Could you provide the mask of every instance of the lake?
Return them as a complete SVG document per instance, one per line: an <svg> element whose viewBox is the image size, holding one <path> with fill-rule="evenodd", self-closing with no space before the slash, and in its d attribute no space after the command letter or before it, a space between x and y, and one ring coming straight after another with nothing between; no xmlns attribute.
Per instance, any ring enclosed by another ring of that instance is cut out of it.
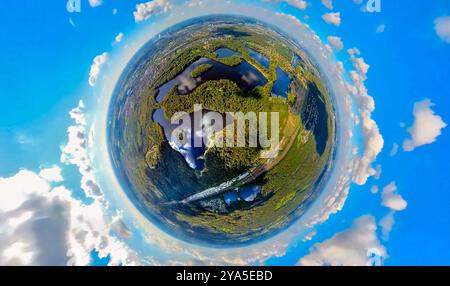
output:
<svg viewBox="0 0 450 286"><path fill-rule="evenodd" d="M229 124L233 122L233 118L228 118L224 115L222 115L222 126L215 124L217 119L215 115L219 114L218 113L205 110L197 111L182 117L178 124L172 124L164 115L164 111L161 109L157 109L153 115L152 120L157 123L162 127L166 139L172 148L183 156L187 164L194 170L204 170L204 161L203 157L210 138L215 132L219 132ZM194 147L196 141L201 143L199 147ZM194 116L202 119L195 123ZM178 134L174 134L174 131L182 131Z"/></svg>
<svg viewBox="0 0 450 286"><path fill-rule="evenodd" d="M241 56L241 54L230 49L226 48L220 48L215 51L216 52L219 59L227 58L233 56Z"/></svg>
<svg viewBox="0 0 450 286"><path fill-rule="evenodd" d="M244 60L239 65L232 67L207 58L201 58L190 65L181 73L178 76L164 84L159 89L156 98L157 102L161 102L174 86L178 86L178 94L185 95L190 93L203 83L212 80L217 80L226 79L235 82L242 90L247 91L254 89L257 86L264 86L267 82L266 78L253 66ZM211 64L213 67L199 77L193 78L191 75L195 68L203 64Z"/></svg>
<svg viewBox="0 0 450 286"><path fill-rule="evenodd" d="M261 191L261 186L257 185L247 185L236 189L236 190L225 193L224 196L225 203L229 206L234 202L239 201L237 200L242 200L246 202L251 202L255 200L258 195Z"/></svg>
<svg viewBox="0 0 450 286"><path fill-rule="evenodd" d="M270 60L264 55L252 49L247 47L246 49L249 51L251 57L255 60L265 68L268 69L270 66Z"/></svg>
<svg viewBox="0 0 450 286"><path fill-rule="evenodd" d="M273 96L277 96L283 98L287 100L289 87L291 80L288 74L285 72L279 67L276 68L276 73L277 79L274 84L271 92Z"/></svg>

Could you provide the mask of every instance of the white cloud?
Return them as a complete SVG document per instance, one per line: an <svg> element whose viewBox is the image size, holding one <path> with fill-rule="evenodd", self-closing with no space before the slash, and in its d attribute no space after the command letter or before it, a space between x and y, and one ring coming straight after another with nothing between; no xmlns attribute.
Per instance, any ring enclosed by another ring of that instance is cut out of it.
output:
<svg viewBox="0 0 450 286"><path fill-rule="evenodd" d="M331 10L332 8L333 10L333 7L332 0L323 0L321 1L322 5Z"/></svg>
<svg viewBox="0 0 450 286"><path fill-rule="evenodd" d="M390 156L393 157L398 153L399 145L397 143L393 143L392 150L391 148Z"/></svg>
<svg viewBox="0 0 450 286"><path fill-rule="evenodd" d="M154 0L145 3L141 3L136 5L136 11L133 12L134 17L136 22L140 22L148 19L155 15L157 15L171 11L173 8L171 1L172 0Z"/></svg>
<svg viewBox="0 0 450 286"><path fill-rule="evenodd" d="M84 113L83 114L84 105L83 101L80 101L77 107L70 111L70 117L75 121L74 125L68 127L67 131L68 135L68 141L66 145L62 147L61 158L61 162L65 164L69 164L77 166L80 174L81 174L81 187L85 192L88 197L93 198L100 197L102 193L95 179L91 164L91 160L88 153L88 137L87 122Z"/></svg>
<svg viewBox="0 0 450 286"><path fill-rule="evenodd" d="M121 31L115 38L115 42L119 43L120 42L123 40L124 35Z"/></svg>
<svg viewBox="0 0 450 286"><path fill-rule="evenodd" d="M450 43L450 16L445 16L443 17L439 17L434 21L435 27L434 26L436 34L441 38L439 39L443 40L445 42Z"/></svg>
<svg viewBox="0 0 450 286"><path fill-rule="evenodd" d="M344 45L340 37L334 36L328 36L327 39L330 44L338 51L341 51L344 47Z"/></svg>
<svg viewBox="0 0 450 286"><path fill-rule="evenodd" d="M351 182L350 175L352 170L353 162L351 161L347 163L347 166L343 166L343 170L340 171L339 177L333 185L329 191L328 195L322 200L321 205L317 212L308 219L310 220L306 223L306 227L312 227L320 223L327 221L330 216L339 212L343 207L345 203L348 196Z"/></svg>
<svg viewBox="0 0 450 286"><path fill-rule="evenodd" d="M388 240L391 231L394 225L395 221L394 216L396 212L405 210L407 206L407 202L403 198L401 195L397 194L397 187L395 183L396 182L392 182L383 188L382 197L382 205L390 209L389 213L380 220L379 224L381 228L383 237L384 240Z"/></svg>
<svg viewBox="0 0 450 286"><path fill-rule="evenodd" d="M105 52L95 57L91 66L89 76L89 85L91 86L95 86L96 82L101 71L102 66L106 63L107 59L107 53Z"/></svg>
<svg viewBox="0 0 450 286"><path fill-rule="evenodd" d="M199 7L203 5L204 1L202 0L189 0L187 6L190 7Z"/></svg>
<svg viewBox="0 0 450 286"><path fill-rule="evenodd" d="M103 1L101 0L89 0L89 3L91 7L97 7L101 5L102 5Z"/></svg>
<svg viewBox="0 0 450 286"><path fill-rule="evenodd" d="M313 237L318 233L316 232L318 231L314 230L310 232L306 235L305 236L303 240L303 242L310 241L314 238Z"/></svg>
<svg viewBox="0 0 450 286"><path fill-rule="evenodd" d="M382 197L382 205L389 208L394 211L401 211L405 210L407 206L407 202L404 200L402 196L396 193L397 189L396 182L392 182L383 188Z"/></svg>
<svg viewBox="0 0 450 286"><path fill-rule="evenodd" d="M306 10L309 4L306 1L302 0L263 0L266 2L277 4L283 2L287 3L287 4L300 10Z"/></svg>
<svg viewBox="0 0 450 286"><path fill-rule="evenodd" d="M37 173L27 170L22 170L10 177L0 179L0 265L87 265L91 263L90 254L93 249L97 249L102 257L111 256L111 265L136 263L137 257L125 244L109 234L110 226L103 214L104 206L97 201L89 205L85 205L80 201L73 198L71 192L64 187L54 185L62 178L56 177L49 179L48 174L54 175L58 172L56 166L49 169L44 169Z"/></svg>
<svg viewBox="0 0 450 286"><path fill-rule="evenodd" d="M304 10L308 7L308 3L306 1L300 0L282 0L284 1L290 5L297 8L297 9Z"/></svg>
<svg viewBox="0 0 450 286"><path fill-rule="evenodd" d="M376 30L376 33L383 33L385 30L385 24L382 24L378 26Z"/></svg>
<svg viewBox="0 0 450 286"><path fill-rule="evenodd" d="M321 243L315 244L311 249L310 253L301 259L298 264L301 265L310 265L314 266L325 265L337 266L344 265L370 265L370 259L368 256L369 252L376 250L383 258L387 256L385 248L381 245L376 233L377 227L374 219L371 215L366 215L355 220L351 228L336 234L331 238Z"/></svg>
<svg viewBox="0 0 450 286"><path fill-rule="evenodd" d="M379 224L381 228L383 237L384 240L388 240L390 232L391 232L394 225L395 221L394 217L395 211L391 211L379 221Z"/></svg>
<svg viewBox="0 0 450 286"><path fill-rule="evenodd" d="M336 26L340 26L341 23L340 12L334 12L329 13L325 13L322 17L323 20L328 24L332 24Z"/></svg>
<svg viewBox="0 0 450 286"><path fill-rule="evenodd" d="M370 67L360 55L360 52L356 47L348 50L353 65L356 70L350 71L350 77L352 80L357 92L356 97L359 104L359 109L362 125L362 130L364 142L364 147L362 155L359 159L355 161L353 180L356 184L363 185L367 182L368 178L376 174L376 170L373 169L371 165L376 159L378 155L384 147L384 141L377 124L372 118L372 114L375 109L375 102L373 98L368 95L368 91L364 83L367 79L367 74Z"/></svg>
<svg viewBox="0 0 450 286"><path fill-rule="evenodd" d="M119 215L112 217L107 215L108 205L104 200L102 192L95 182L87 150L86 118L83 112L84 105L81 100L78 106L70 111L70 116L76 123L68 128L68 143L62 149L61 161L65 163L77 165L82 178L81 185L86 197L93 198L92 202L88 204L72 197L72 192L62 185L64 179L59 166L44 168L37 172L22 170L10 177L0 178L0 265L87 265L91 263L91 253L95 248L101 258L110 256L110 265L132 265L140 263L138 256L120 238L128 238L131 234Z"/></svg>
<svg viewBox="0 0 450 286"><path fill-rule="evenodd" d="M413 150L417 147L435 142L437 138L441 135L441 132L447 125L440 116L436 115L431 108L434 104L428 99L423 100L415 103L413 112L414 116L414 121L413 126L407 129L411 136L411 139L408 139L403 142L403 149L408 152Z"/></svg>
<svg viewBox="0 0 450 286"><path fill-rule="evenodd" d="M54 167L44 169L40 171L39 176L48 181L49 182L59 182L63 181L63 177L62 176L60 167L56 166L52 166Z"/></svg>

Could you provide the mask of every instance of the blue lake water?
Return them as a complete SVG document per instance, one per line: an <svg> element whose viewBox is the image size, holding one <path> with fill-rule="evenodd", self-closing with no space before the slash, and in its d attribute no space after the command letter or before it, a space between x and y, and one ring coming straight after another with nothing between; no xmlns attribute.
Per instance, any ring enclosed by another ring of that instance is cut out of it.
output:
<svg viewBox="0 0 450 286"><path fill-rule="evenodd" d="M238 196L236 191L231 191L233 192L229 192L225 193L224 197L225 203L229 206L234 202L238 200Z"/></svg>
<svg viewBox="0 0 450 286"><path fill-rule="evenodd" d="M324 153L328 139L328 115L323 97L317 86L313 83L308 83L308 93L305 99L303 111L301 113L301 118L305 125L305 129L309 131L313 131L316 143L316 150L319 155L321 155Z"/></svg>
<svg viewBox="0 0 450 286"><path fill-rule="evenodd" d="M248 202L254 201L258 195L261 191L261 186L257 185L251 185L241 188L239 191L240 198L245 201Z"/></svg>
<svg viewBox="0 0 450 286"><path fill-rule="evenodd" d="M214 133L220 131L229 124L233 123L233 119L210 111L197 111L180 118L179 122L174 124L164 116L164 111L161 109L157 109L153 115L153 121L159 124L163 129L165 137L171 147L183 156L186 162L192 169L199 170L204 170L204 159L203 159L209 139ZM194 120L195 115L196 117L202 120ZM216 118L218 114L221 118Z"/></svg>
<svg viewBox="0 0 450 286"><path fill-rule="evenodd" d="M217 54L219 59L226 58L233 56L240 56L241 54L230 49L226 48L220 48L215 51Z"/></svg>
<svg viewBox="0 0 450 286"><path fill-rule="evenodd" d="M265 68L268 69L270 65L270 60L264 55L252 49L247 47L246 49L249 51L251 57L259 63Z"/></svg>
<svg viewBox="0 0 450 286"><path fill-rule="evenodd" d="M261 186L257 185L248 185L233 191L225 193L224 197L225 203L229 206L234 202L241 200L248 202L251 202L255 200L258 195L261 191Z"/></svg>
<svg viewBox="0 0 450 286"><path fill-rule="evenodd" d="M280 68L278 67L277 66L276 71L277 79L274 84L272 90L272 95L273 95L287 99L288 95L289 86L291 81L289 75Z"/></svg>
<svg viewBox="0 0 450 286"><path fill-rule="evenodd" d="M257 86L265 85L267 82L266 78L253 66L244 60L238 65L233 67L205 58L201 58L187 67L183 72L173 79L164 84L158 89L158 93L156 97L157 102L161 102L174 86L178 86L178 93L182 95L187 95L200 85L205 82L212 80L228 79L236 83L239 87L245 91L251 90ZM201 64L211 64L213 67L199 77L195 78L191 76L193 70Z"/></svg>

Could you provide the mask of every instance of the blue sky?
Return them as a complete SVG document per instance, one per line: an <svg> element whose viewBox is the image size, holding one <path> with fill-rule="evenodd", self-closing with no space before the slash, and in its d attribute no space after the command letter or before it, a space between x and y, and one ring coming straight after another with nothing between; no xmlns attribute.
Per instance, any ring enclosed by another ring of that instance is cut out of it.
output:
<svg viewBox="0 0 450 286"><path fill-rule="evenodd" d="M376 237L387 252L386 265L450 265L450 252L447 245L450 240L450 180L448 174L450 158L450 137L448 128L438 128L442 135L430 134L436 141L430 144L420 144L410 153L402 149L403 141L411 137L407 130L415 121L413 110L416 103L428 98L435 104L431 108L443 123L450 123L450 87L448 83L450 56L450 19L443 29L448 33L436 33L435 20L450 15L450 2L443 0L420 4L381 0L382 8L381 13L369 13L360 11L366 1L359 5L351 1L336 1L332 10L326 8L319 1L309 0L309 5L304 11L292 6L303 1L278 1L274 4L260 1L246 1L251 5L260 5L272 10L295 16L312 28L326 45L328 35L339 36L344 44L344 49L335 54L335 60L342 61L347 71L354 68L346 50L357 46L365 62L370 65L365 85L375 101L376 109L372 115L384 139L384 148L373 165L380 165L382 172L378 180L372 176L364 186L352 185L344 207L325 222L313 228L317 233L312 240L303 242L304 236L296 236L282 256L269 258L266 263L270 265L293 265L308 254L315 253L314 259L326 259L319 245L311 249L316 243L337 243L333 235L355 229L354 220L365 215L372 215L377 226ZM68 13L65 1L38 1L6 1L0 11L0 23L3 28L0 49L1 74L0 85L3 107L0 117L0 178L13 178L22 168L35 172L59 164L65 188L70 189L74 197L88 203L88 198L79 182L83 176L78 170L79 165L60 164L61 150L68 140L67 128L74 124L68 112L76 107L81 98L86 105L88 121L95 117L96 89L89 86L88 79L93 59L104 52L113 55L152 26L152 21L162 14L137 23L133 15L137 4L146 0L126 1L104 1L100 6L91 7L87 0L81 0L81 13ZM379 221L391 211L382 204L382 189L394 181L397 189L394 193L400 195L407 204L407 208L394 212L395 222L387 240L383 238ZM139 234L139 227L130 225L134 235L123 239L128 246L139 254L143 253L140 248L145 244ZM415 126L418 136L432 129L429 124L440 124L436 118L429 115ZM340 11L341 24L337 26L328 24L322 19L322 14ZM94 258L88 263L104 265L105 261L94 248L94 241L89 252ZM120 44L114 40L120 31L125 35ZM0 189L0 197L9 195L12 190ZM398 152L391 157L391 148L398 143ZM49 184L60 183L60 179L46 179ZM370 191L375 184L380 191L375 195ZM384 32L375 31L384 24ZM164 257L158 257L158 261L164 261ZM144 253L151 256L151 250Z"/></svg>

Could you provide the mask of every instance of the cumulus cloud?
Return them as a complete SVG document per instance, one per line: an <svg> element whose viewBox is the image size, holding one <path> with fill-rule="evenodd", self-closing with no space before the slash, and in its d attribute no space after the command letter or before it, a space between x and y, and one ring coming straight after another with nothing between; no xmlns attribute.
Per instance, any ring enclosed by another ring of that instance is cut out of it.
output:
<svg viewBox="0 0 450 286"><path fill-rule="evenodd" d="M401 211L405 210L407 206L407 202L404 200L402 196L396 193L397 189L396 182L392 182L383 188L382 197L382 205L389 208L393 211Z"/></svg>
<svg viewBox="0 0 450 286"><path fill-rule="evenodd" d="M328 13L325 13L322 17L323 20L328 24L332 24L336 26L340 26L341 22L340 12L332 12Z"/></svg>
<svg viewBox="0 0 450 286"><path fill-rule="evenodd" d="M118 214L112 219L107 213L108 206L103 197L103 194L94 179L87 150L88 145L86 128L87 122L83 111L84 105L81 100L77 107L70 111L70 116L74 121L74 125L68 128L68 142L62 149L61 159L63 163L77 165L82 178L81 187L86 197L93 198L89 204L73 197L72 192L63 185L64 180L60 166L54 166L34 172L29 170L21 170L13 176L0 178L0 265L87 265L91 263L91 251L96 250L101 258L110 257L109 265L134 265L140 262L138 255L127 246L120 238L129 238L131 233Z"/></svg>
<svg viewBox="0 0 450 286"><path fill-rule="evenodd" d="M101 257L111 256L111 265L128 264L134 264L137 260L136 254L128 249L125 244L109 234L110 227L103 214L103 206L98 202L87 205L73 198L71 192L63 186L56 185L62 181L59 167L46 168L37 173L27 170L22 170L10 177L0 179L0 246L0 265L87 265L91 263L90 253L97 248Z"/></svg>
<svg viewBox="0 0 450 286"><path fill-rule="evenodd" d="M382 237L384 240L388 240L390 232L391 232L393 227L395 223L395 221L394 217L395 211L390 211L389 213L382 218L379 222L382 232Z"/></svg>
<svg viewBox="0 0 450 286"><path fill-rule="evenodd" d="M95 57L91 66L89 76L89 85L93 87L96 83L98 78L101 71L102 66L106 63L107 59L107 53L105 52Z"/></svg>
<svg viewBox="0 0 450 286"><path fill-rule="evenodd" d="M152 17L153 16L169 12L173 9L172 2L171 0L154 0L145 3L141 3L136 5L136 11L133 12L134 17L136 22L140 22L148 19Z"/></svg>
<svg viewBox="0 0 450 286"><path fill-rule="evenodd" d="M302 0L265 0L265 2L267 2L277 4L284 2L291 6L296 8L300 10L304 10L307 9L308 5L308 4L306 1Z"/></svg>
<svg viewBox="0 0 450 286"><path fill-rule="evenodd" d="M115 38L115 42L119 43L120 42L123 40L124 35L121 31Z"/></svg>
<svg viewBox="0 0 450 286"><path fill-rule="evenodd" d="M413 150L417 147L429 144L435 142L440 135L442 131L447 125L440 116L436 115L432 109L434 105L429 99L426 99L415 103L413 112L414 118L414 122L412 126L408 130L411 136L411 139L408 139L403 142L403 149L408 152Z"/></svg>
<svg viewBox="0 0 450 286"><path fill-rule="evenodd" d="M85 107L83 101L80 101L77 107L71 110L69 114L76 124L68 127L67 131L68 137L68 141L66 145L62 147L61 157L60 159L62 163L69 165L74 165L78 167L79 172L81 175L81 187L85 192L88 197L93 198L100 197L102 193L95 179L91 164L91 161L88 152L88 142L89 136L87 128L87 121L83 111Z"/></svg>
<svg viewBox="0 0 450 286"><path fill-rule="evenodd" d="M315 244L311 249L309 254L300 259L298 263L300 265L318 266L323 265L337 266L346 265L371 265L369 253L376 251L380 256L384 257L388 256L384 247L383 247L378 239L376 234L377 226L373 217L369 215L366 215L355 220L351 228L336 234L331 238L321 243Z"/></svg>
<svg viewBox="0 0 450 286"><path fill-rule="evenodd" d="M354 182L359 185L364 185L367 181L369 177L374 176L376 172L371 165L376 159L378 155L384 147L384 140L375 121L371 116L375 108L375 101L368 93L365 83L367 79L367 74L370 67L360 55L360 52L356 47L348 50L353 65L356 70L350 71L350 78L352 79L355 91L357 91L356 95L359 105L359 109L362 125L362 130L364 142L364 147L362 155L355 161L353 177Z"/></svg>
<svg viewBox="0 0 450 286"><path fill-rule="evenodd" d="M308 3L306 1L300 0L282 0L292 6L298 8L296 9L304 10L308 7Z"/></svg>
<svg viewBox="0 0 450 286"><path fill-rule="evenodd" d="M49 182L59 182L63 181L63 178L61 173L61 169L57 166L54 166L50 168L42 169L38 175Z"/></svg>
<svg viewBox="0 0 450 286"><path fill-rule="evenodd" d="M323 0L321 1L322 5L331 10L332 8L333 10L333 7L332 0Z"/></svg>
<svg viewBox="0 0 450 286"><path fill-rule="evenodd" d="M101 5L102 5L103 1L101 0L89 0L89 3L91 7L97 7Z"/></svg>
<svg viewBox="0 0 450 286"><path fill-rule="evenodd" d="M328 36L327 39L330 44L337 50L335 51L341 51L344 47L344 45L340 37L334 36Z"/></svg>
<svg viewBox="0 0 450 286"><path fill-rule="evenodd" d="M445 17L440 17L435 20L434 22L435 26L434 26L436 34L438 35L441 40L447 43L450 43L450 16L443 16Z"/></svg>
<svg viewBox="0 0 450 286"><path fill-rule="evenodd" d="M334 185L331 188L328 195L323 199L321 206L315 214L311 216L311 217L305 227L312 227L318 224L326 221L332 215L342 210L348 196L351 182L350 175L352 168L353 162L349 162L347 166L341 172L341 174Z"/></svg>
<svg viewBox="0 0 450 286"><path fill-rule="evenodd" d="M407 202L403 198L401 195L397 194L397 187L395 182L392 182L383 188L382 197L382 205L390 209L389 213L380 220L379 224L381 228L383 237L384 240L388 240L391 231L394 225L395 221L394 215L397 212L405 210L407 206Z"/></svg>

